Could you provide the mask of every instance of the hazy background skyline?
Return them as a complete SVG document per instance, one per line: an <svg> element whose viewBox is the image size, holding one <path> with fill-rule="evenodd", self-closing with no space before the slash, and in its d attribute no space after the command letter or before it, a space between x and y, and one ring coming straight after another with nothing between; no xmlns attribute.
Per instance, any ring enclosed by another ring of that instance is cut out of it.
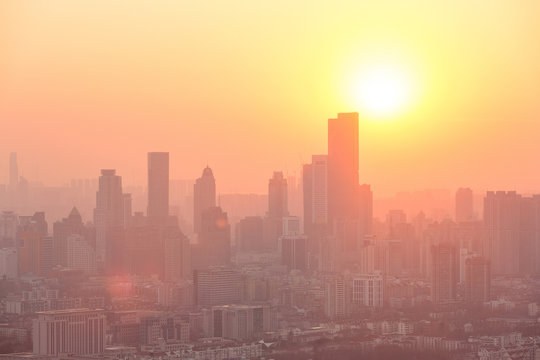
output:
<svg viewBox="0 0 540 360"><path fill-rule="evenodd" d="M73 178L96 178L101 168L115 168L126 184L146 184L147 151L170 151L171 178L197 178L206 164L212 167L220 193L265 193L274 169L299 177L301 164L309 162L312 154L326 153L326 123L339 112L360 112L360 183L370 183L376 197L405 190L467 186L479 191L486 189L515 189L522 192L540 191L537 153L540 128L540 5L537 1L416 2L386 1L362 3L339 1L331 5L309 1L287 2L163 1L158 8L153 1L102 1L84 2L57 0L53 1L1 1L0 6L0 117L3 126L0 135L0 183L8 181L8 157L11 150L18 153L20 174L31 180L59 186ZM420 89L414 106L390 119L378 121L365 113L352 92L353 82L367 62L390 61L405 67Z"/></svg>

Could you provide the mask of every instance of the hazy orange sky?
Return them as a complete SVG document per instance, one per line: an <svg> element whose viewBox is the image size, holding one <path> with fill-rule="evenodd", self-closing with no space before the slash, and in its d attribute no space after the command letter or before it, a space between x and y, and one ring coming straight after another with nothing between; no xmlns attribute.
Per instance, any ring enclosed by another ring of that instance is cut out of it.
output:
<svg viewBox="0 0 540 360"><path fill-rule="evenodd" d="M540 190L540 0L328 1L219 1L1 0L0 13L0 183L6 183L9 151L18 151L21 175L53 186L77 178L97 177L101 168L116 168L126 184L145 184L147 151L171 152L171 178L196 178L207 163L213 168L219 192L265 192L273 169L299 175L300 164L309 161L311 154L326 153L326 120L340 112L360 111L360 181L371 183L376 196L401 190L469 186L475 189L516 189L520 191ZM351 90L356 75L370 62L388 61L404 67L420 88L416 101L405 111L382 123L364 113Z"/></svg>

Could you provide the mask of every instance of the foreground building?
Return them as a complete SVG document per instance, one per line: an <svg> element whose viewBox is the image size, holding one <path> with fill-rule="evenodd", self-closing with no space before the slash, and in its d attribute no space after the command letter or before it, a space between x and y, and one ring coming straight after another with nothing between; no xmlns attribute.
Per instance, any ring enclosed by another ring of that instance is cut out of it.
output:
<svg viewBox="0 0 540 360"><path fill-rule="evenodd" d="M105 332L106 324L105 315L102 310L78 309L71 309L69 310L47 311L37 313L38 318L33 321L33 353L39 355L49 355L56 356L64 354L85 355L99 355L103 353L105 344Z"/></svg>

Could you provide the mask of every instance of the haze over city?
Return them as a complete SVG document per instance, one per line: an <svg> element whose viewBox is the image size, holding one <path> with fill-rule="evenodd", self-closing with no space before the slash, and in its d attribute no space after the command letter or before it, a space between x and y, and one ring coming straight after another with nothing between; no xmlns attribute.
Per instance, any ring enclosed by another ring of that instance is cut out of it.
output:
<svg viewBox="0 0 540 360"><path fill-rule="evenodd" d="M376 1L321 1L7 0L0 2L0 350L0 360L327 360L540 360L540 173L538 166L540 110L540 1L452 1L388 0Z"/></svg>

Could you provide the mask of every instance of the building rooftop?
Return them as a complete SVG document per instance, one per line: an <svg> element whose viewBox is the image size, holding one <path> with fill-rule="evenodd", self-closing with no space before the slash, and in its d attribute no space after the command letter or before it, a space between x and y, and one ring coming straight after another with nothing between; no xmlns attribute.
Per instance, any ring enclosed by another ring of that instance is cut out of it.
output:
<svg viewBox="0 0 540 360"><path fill-rule="evenodd" d="M72 314L76 313L93 312L98 312L105 311L102 309L97 309L81 308L78 308L74 309L54 310L53 310L38 312L37 311L36 314L49 315Z"/></svg>

